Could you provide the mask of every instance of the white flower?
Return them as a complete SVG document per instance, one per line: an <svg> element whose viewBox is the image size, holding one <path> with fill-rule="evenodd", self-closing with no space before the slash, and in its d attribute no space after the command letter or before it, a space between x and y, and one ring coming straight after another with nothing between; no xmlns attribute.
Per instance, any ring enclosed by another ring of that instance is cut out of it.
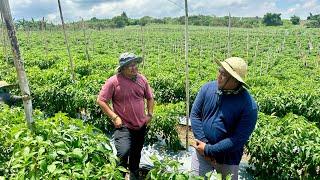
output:
<svg viewBox="0 0 320 180"><path fill-rule="evenodd" d="M300 148L297 146L295 146L292 151L294 153L298 154L300 152Z"/></svg>

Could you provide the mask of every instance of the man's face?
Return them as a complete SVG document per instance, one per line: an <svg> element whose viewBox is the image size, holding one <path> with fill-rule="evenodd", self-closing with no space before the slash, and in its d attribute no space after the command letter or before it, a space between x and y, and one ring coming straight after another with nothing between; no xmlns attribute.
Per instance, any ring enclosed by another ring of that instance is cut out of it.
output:
<svg viewBox="0 0 320 180"><path fill-rule="evenodd" d="M137 62L133 62L135 61L131 62L123 68L123 71L124 75L131 78L134 77L138 74L138 66Z"/></svg>
<svg viewBox="0 0 320 180"><path fill-rule="evenodd" d="M238 85L238 81L229 74L223 67L219 67L217 79L218 84L218 88L221 89L226 90L230 90L236 88Z"/></svg>

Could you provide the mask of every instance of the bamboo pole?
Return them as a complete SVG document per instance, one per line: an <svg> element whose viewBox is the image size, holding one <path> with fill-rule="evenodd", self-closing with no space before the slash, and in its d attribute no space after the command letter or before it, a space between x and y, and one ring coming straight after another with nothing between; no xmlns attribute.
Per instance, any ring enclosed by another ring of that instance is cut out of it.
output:
<svg viewBox="0 0 320 180"><path fill-rule="evenodd" d="M249 34L247 29L247 43L246 50L247 60L249 57Z"/></svg>
<svg viewBox="0 0 320 180"><path fill-rule="evenodd" d="M45 20L43 16L42 20L41 27L43 35L44 47L45 51L46 59L48 58L48 43L45 30L46 29L45 24Z"/></svg>
<svg viewBox="0 0 320 180"><path fill-rule="evenodd" d="M31 32L30 28L31 30L30 26L27 26L27 33L26 31L27 35L27 46L29 49L30 45L30 40Z"/></svg>
<svg viewBox="0 0 320 180"><path fill-rule="evenodd" d="M268 74L269 67L270 55L270 49L267 51L267 63L266 70L266 74ZM270 45L268 46L270 47Z"/></svg>
<svg viewBox="0 0 320 180"><path fill-rule="evenodd" d="M284 51L285 47L286 39L286 34L285 32L284 36L281 46L281 52Z"/></svg>
<svg viewBox="0 0 320 180"><path fill-rule="evenodd" d="M157 52L158 56L157 54L157 67L159 70L160 60L160 47L159 43L157 43L158 45L157 50L158 48Z"/></svg>
<svg viewBox="0 0 320 180"><path fill-rule="evenodd" d="M189 38L188 29L188 7L187 0L185 0L185 70L186 80L185 84L186 98L186 148L188 151L188 146L189 146L188 142L189 132L189 71L188 54L188 42Z"/></svg>
<svg viewBox="0 0 320 180"><path fill-rule="evenodd" d="M231 15L229 11L229 15L228 30L228 49L227 56L228 58L231 57L231 48L230 37L231 23Z"/></svg>
<svg viewBox="0 0 320 180"><path fill-rule="evenodd" d="M60 15L61 20L64 34L65 43L67 47L67 51L68 53L70 66L72 78L73 81L75 81L74 66L70 51L70 50L67 37L66 33L65 26L63 18L62 9L61 10L60 0L58 0L58 3Z"/></svg>
<svg viewBox="0 0 320 180"><path fill-rule="evenodd" d="M25 115L28 127L31 131L34 131L35 127L35 125L34 121L32 117L32 106L31 95L25 70L24 67L24 62L21 56L18 42L14 26L12 19L10 8L8 0L4 0L0 1L0 9L4 19L8 34L9 39L10 39L13 56L14 63L19 81L19 86L22 94L25 113Z"/></svg>
<svg viewBox="0 0 320 180"><path fill-rule="evenodd" d="M262 76L263 62L263 58L261 58L260 63L260 71L259 75Z"/></svg>
<svg viewBox="0 0 320 180"><path fill-rule="evenodd" d="M198 75L200 79L201 77L201 69L200 71L201 67L201 62L203 59L202 55L203 53L203 48L200 42L200 49L199 54L200 58L199 56L198 67Z"/></svg>
<svg viewBox="0 0 320 180"><path fill-rule="evenodd" d="M4 26L4 21L2 13L1 16L1 21L2 27L3 43L3 52L4 60L8 63L9 63L9 59L7 51L7 41L6 30Z"/></svg>
<svg viewBox="0 0 320 180"><path fill-rule="evenodd" d="M215 61L215 47L214 42L211 47L212 49L212 62L214 65Z"/></svg>
<svg viewBox="0 0 320 180"><path fill-rule="evenodd" d="M317 58L317 68L319 68L320 56L320 43L318 43L318 47Z"/></svg>
<svg viewBox="0 0 320 180"><path fill-rule="evenodd" d="M141 32L141 44L142 58L143 59L142 62L142 67L144 73L145 63L145 53L144 38L144 33L143 28L144 27L140 26Z"/></svg>
<svg viewBox="0 0 320 180"><path fill-rule="evenodd" d="M256 66L257 54L259 42L259 38L256 42L255 52L254 53L254 57L253 62L254 60L253 65L253 70L254 68L253 72L255 77Z"/></svg>
<svg viewBox="0 0 320 180"><path fill-rule="evenodd" d="M82 19L82 26L84 37L85 43L85 47L86 59L89 61L90 60L88 50L88 43L85 30L85 26L83 18Z"/></svg>
<svg viewBox="0 0 320 180"><path fill-rule="evenodd" d="M312 40L311 42L311 37L309 37L308 48L308 53L311 54L313 49Z"/></svg>

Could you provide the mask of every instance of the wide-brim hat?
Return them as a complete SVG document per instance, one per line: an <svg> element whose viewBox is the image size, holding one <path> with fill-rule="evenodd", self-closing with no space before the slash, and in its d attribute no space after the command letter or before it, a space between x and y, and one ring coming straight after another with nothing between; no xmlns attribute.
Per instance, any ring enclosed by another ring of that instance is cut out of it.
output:
<svg viewBox="0 0 320 180"><path fill-rule="evenodd" d="M248 84L244 81L244 79L247 73L247 68L248 68L247 64L242 58L236 57L231 57L221 62L217 60L214 61L218 64L218 65L223 67L229 74L241 83L246 87L249 88Z"/></svg>
<svg viewBox="0 0 320 180"><path fill-rule="evenodd" d="M5 88L10 87L15 86L13 84L9 84L5 81L0 81L0 88L4 88L7 87Z"/></svg>
<svg viewBox="0 0 320 180"><path fill-rule="evenodd" d="M119 58L119 64L117 68L116 67L116 71L119 71L119 69L127 65L132 62L141 63L142 61L142 57L137 56L133 53L125 52L126 53L122 53Z"/></svg>

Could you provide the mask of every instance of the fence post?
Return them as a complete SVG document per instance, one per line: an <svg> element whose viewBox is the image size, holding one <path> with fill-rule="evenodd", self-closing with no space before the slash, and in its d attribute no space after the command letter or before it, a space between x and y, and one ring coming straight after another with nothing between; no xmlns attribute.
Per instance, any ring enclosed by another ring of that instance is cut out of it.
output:
<svg viewBox="0 0 320 180"><path fill-rule="evenodd" d="M69 60L71 71L72 78L73 82L75 81L74 66L73 61L71 55L69 46L66 33L65 28L65 26L63 18L62 11L60 3L60 0L58 0L58 3L60 15L62 23L63 30L64 34L65 43L67 47L68 57L69 55Z"/></svg>
<svg viewBox="0 0 320 180"><path fill-rule="evenodd" d="M187 0L185 0L185 71L186 79L185 83L186 99L186 148L188 151L188 146L189 146L188 142L189 130L189 94L189 71L188 54L188 43L189 39L188 28L188 7Z"/></svg>
<svg viewBox="0 0 320 180"><path fill-rule="evenodd" d="M231 23L231 15L229 11L229 15L228 30L228 51L227 56L228 58L231 57L231 46L230 37Z"/></svg>
<svg viewBox="0 0 320 180"><path fill-rule="evenodd" d="M45 29L46 31L45 21L44 17L43 17L41 25L41 27L43 34L43 38L45 51L46 59L48 56L48 41L46 36L46 32Z"/></svg>
<svg viewBox="0 0 320 180"><path fill-rule="evenodd" d="M35 125L34 121L32 117L32 106L31 95L25 70L24 67L24 63L22 58L21 57L19 46L15 31L14 26L12 19L10 8L8 0L3 0L1 1L0 2L0 9L4 19L8 34L9 39L10 39L13 56L14 64L16 68L17 76L19 80L19 85L22 95L23 99L22 97L25 113L25 115L28 127L31 131L34 131L35 127Z"/></svg>
<svg viewBox="0 0 320 180"><path fill-rule="evenodd" d="M85 42L85 47L86 59L89 60L90 58L89 59L88 47L88 43L85 30L85 26L83 18L82 19L82 25L83 31Z"/></svg>

